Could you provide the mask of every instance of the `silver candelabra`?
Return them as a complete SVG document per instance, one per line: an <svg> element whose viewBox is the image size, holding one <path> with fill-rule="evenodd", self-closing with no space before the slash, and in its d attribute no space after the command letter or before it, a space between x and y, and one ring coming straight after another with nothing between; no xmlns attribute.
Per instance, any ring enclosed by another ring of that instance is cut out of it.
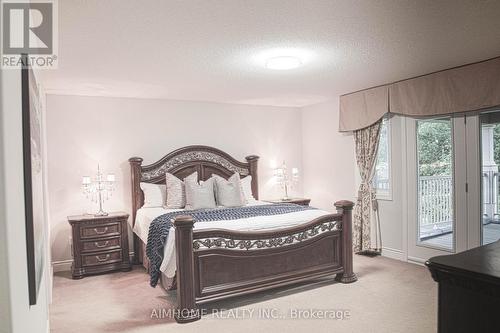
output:
<svg viewBox="0 0 500 333"><path fill-rule="evenodd" d="M108 174L105 180L98 164L98 169L97 174L93 180L90 176L84 176L82 179L82 189L85 196L93 202L99 204L99 211L93 215L96 216L106 216L109 214L103 210L103 202L109 199L115 189L115 174Z"/></svg>
<svg viewBox="0 0 500 333"><path fill-rule="evenodd" d="M299 175L298 168L291 168L291 175L289 175L287 166L284 160L281 167L275 169L275 175L277 183L284 189L284 197L281 199L284 201L290 200L288 194L288 190L298 183Z"/></svg>

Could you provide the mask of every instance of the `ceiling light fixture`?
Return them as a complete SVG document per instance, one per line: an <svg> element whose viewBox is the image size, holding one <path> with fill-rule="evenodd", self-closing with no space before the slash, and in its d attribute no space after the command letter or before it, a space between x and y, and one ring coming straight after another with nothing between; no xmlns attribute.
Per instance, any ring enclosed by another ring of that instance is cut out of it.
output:
<svg viewBox="0 0 500 333"><path fill-rule="evenodd" d="M269 69L278 70L288 70L297 68L301 66L302 65L302 61L298 58L293 56L277 56L275 57L269 58L266 62L265 67Z"/></svg>

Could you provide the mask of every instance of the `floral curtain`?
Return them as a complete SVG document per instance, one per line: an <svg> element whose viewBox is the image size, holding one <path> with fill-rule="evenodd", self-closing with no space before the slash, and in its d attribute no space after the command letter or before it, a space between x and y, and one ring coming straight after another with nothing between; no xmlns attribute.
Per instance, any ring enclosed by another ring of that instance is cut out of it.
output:
<svg viewBox="0 0 500 333"><path fill-rule="evenodd" d="M379 121L368 127L354 131L355 146L356 152L356 158L361 178L361 183L358 190L357 202L354 210L353 233L353 245L355 253L371 249L370 233L372 213L372 204L375 199L375 191L372 184L378 147L381 121Z"/></svg>

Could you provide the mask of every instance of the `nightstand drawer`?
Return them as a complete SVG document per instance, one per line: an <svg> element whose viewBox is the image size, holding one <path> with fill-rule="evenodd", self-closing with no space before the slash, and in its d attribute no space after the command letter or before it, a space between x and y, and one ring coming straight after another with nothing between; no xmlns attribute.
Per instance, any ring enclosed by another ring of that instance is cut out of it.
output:
<svg viewBox="0 0 500 333"><path fill-rule="evenodd" d="M91 266L107 264L111 263L120 262L122 261L122 250L120 249L115 251L106 253L96 254L82 255L82 262L83 266Z"/></svg>
<svg viewBox="0 0 500 333"><path fill-rule="evenodd" d="M82 239L87 238L92 238L108 236L116 235L120 235L121 231L120 227L120 223L114 223L112 224L104 224L97 226L82 226L80 230L80 234Z"/></svg>
<svg viewBox="0 0 500 333"><path fill-rule="evenodd" d="M120 241L121 237L120 236L112 238L99 240L95 240L83 241L82 244L82 252L93 252L98 251L109 250L115 248L120 248L121 244Z"/></svg>

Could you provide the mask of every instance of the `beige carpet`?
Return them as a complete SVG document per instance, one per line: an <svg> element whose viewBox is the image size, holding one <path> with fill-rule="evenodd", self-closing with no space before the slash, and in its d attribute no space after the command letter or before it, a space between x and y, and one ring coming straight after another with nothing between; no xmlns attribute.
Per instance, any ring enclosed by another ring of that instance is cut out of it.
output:
<svg viewBox="0 0 500 333"><path fill-rule="evenodd" d="M370 258L355 256L355 271L359 278L358 282L347 285L334 282L330 279L322 279L311 285L303 285L241 297L212 304L205 310L210 313L197 322L180 325L170 318L157 318L166 315L175 302L175 294L169 296L159 287L154 289L148 286L148 277L143 269L136 267L132 272L124 273L120 272L85 278L81 280L71 280L69 273L57 274L54 279L53 302L50 308L50 323L52 332L197 332L260 332L265 330L272 332L354 332L359 333L436 332L437 287L426 268L385 258ZM325 315L328 319L307 319L313 315ZM345 319L339 319L343 314Z"/></svg>

